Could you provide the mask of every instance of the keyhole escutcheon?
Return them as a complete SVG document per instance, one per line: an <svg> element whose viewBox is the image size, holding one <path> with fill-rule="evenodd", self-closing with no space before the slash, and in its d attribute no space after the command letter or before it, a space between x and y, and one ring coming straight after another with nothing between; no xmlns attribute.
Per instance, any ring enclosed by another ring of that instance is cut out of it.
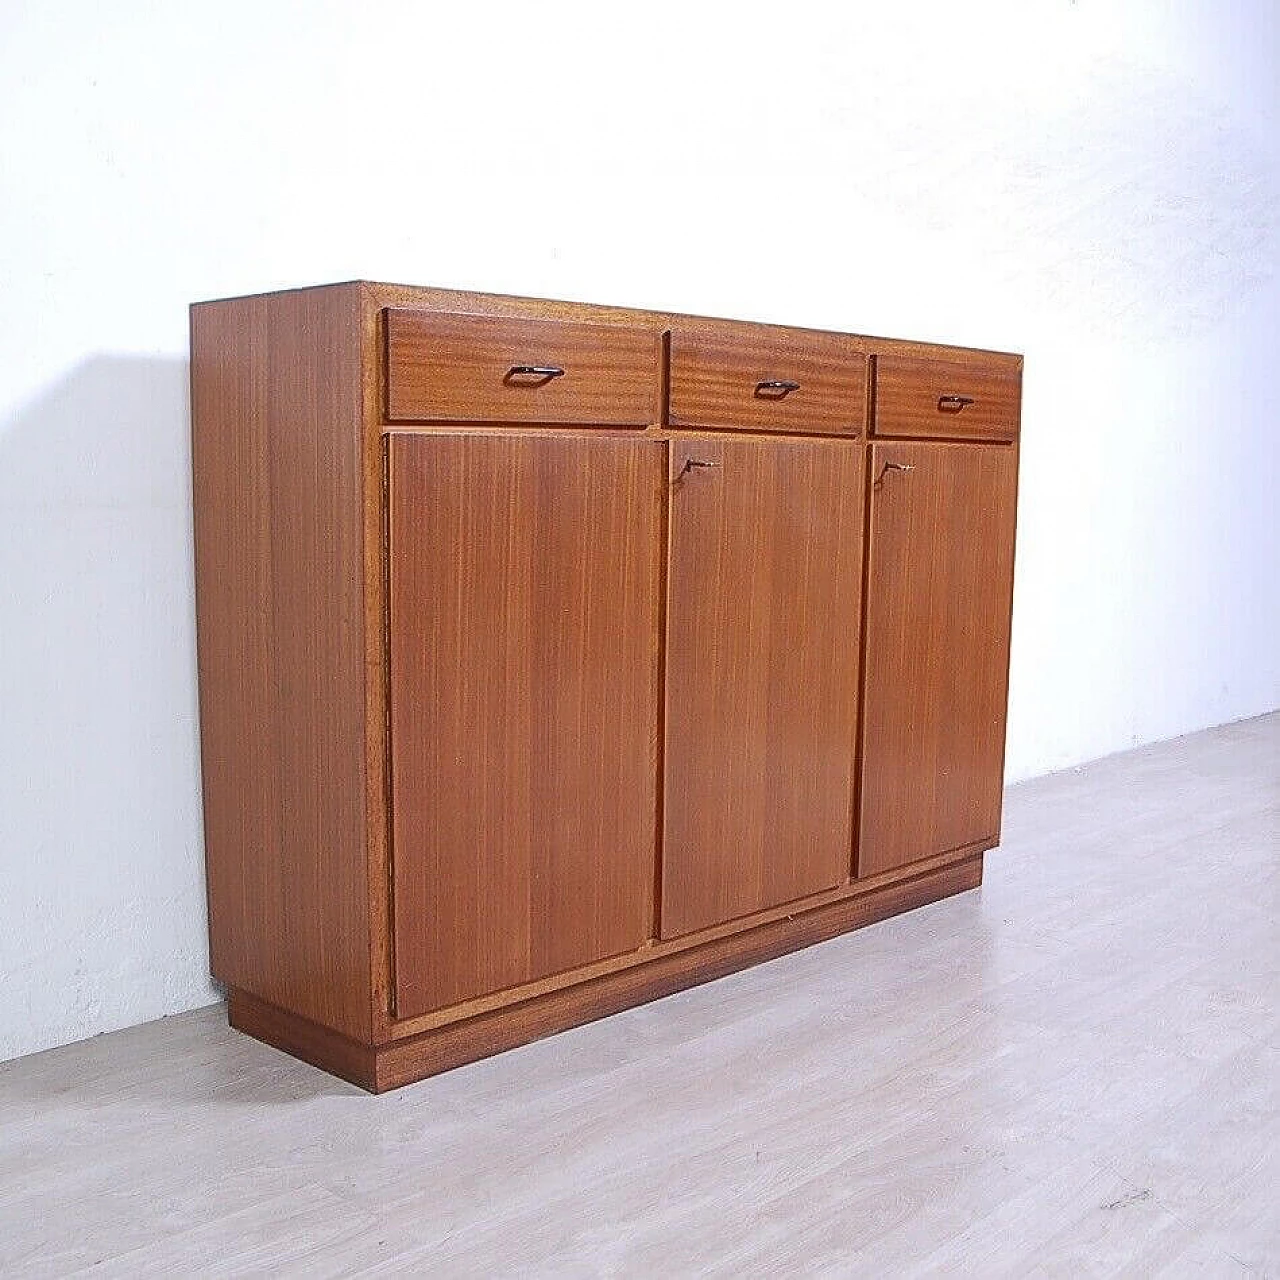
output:
<svg viewBox="0 0 1280 1280"><path fill-rule="evenodd" d="M689 471L696 469L713 468L717 465L714 461L691 458L687 458L681 470L675 479L681 480Z"/></svg>
<svg viewBox="0 0 1280 1280"><path fill-rule="evenodd" d="M914 470L914 464L910 464L894 462L885 462L873 485L873 489L879 490L883 485L886 475L892 471L897 471L908 473Z"/></svg>

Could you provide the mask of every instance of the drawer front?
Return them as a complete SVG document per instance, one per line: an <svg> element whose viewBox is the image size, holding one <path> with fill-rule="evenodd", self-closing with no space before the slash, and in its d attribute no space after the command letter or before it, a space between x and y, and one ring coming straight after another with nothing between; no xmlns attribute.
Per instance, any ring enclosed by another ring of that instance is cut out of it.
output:
<svg viewBox="0 0 1280 1280"><path fill-rule="evenodd" d="M976 356L972 359L949 360L880 355L875 358L875 435L885 437L942 438L1012 440L1018 435L1022 370L1017 363Z"/></svg>
<svg viewBox="0 0 1280 1280"><path fill-rule="evenodd" d="M865 426L867 399L867 357L846 338L822 334L770 335L681 333L672 333L669 420L672 426L859 435Z"/></svg>
<svg viewBox="0 0 1280 1280"><path fill-rule="evenodd" d="M386 312L387 416L391 422L531 422L643 427L660 420L661 338L657 332L637 328L531 319L451 314L390 307Z"/></svg>

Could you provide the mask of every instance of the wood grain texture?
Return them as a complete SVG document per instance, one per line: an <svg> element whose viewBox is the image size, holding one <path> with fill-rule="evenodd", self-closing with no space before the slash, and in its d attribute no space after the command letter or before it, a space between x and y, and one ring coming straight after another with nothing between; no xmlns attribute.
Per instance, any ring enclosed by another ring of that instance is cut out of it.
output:
<svg viewBox="0 0 1280 1280"><path fill-rule="evenodd" d="M365 285L360 285L360 356L362 411L364 566L366 823L367 842L366 875L370 930L370 964L373 980L372 1042L384 1040L394 1024L394 947L393 943L389 734L388 577L386 487L386 452L384 436L385 370L384 314Z"/></svg>
<svg viewBox="0 0 1280 1280"><path fill-rule="evenodd" d="M386 314L387 370L387 414L389 421L530 422L645 426L660 419L661 361L660 335L651 330L547 319L517 319L390 308ZM510 375L516 366L548 366L563 369L563 375L547 378Z"/></svg>
<svg viewBox="0 0 1280 1280"><path fill-rule="evenodd" d="M731 319L578 301L539 298L363 280L311 286L286 291L292 295L358 287L376 310L398 307L440 314L463 314L590 323L610 327L640 328L660 334L677 326L688 332L721 335L734 330L744 338L770 336L792 343L835 337L849 344L850 349L964 363L974 358L1005 369L1010 375L1020 374L1024 357L1015 353L893 337L737 319ZM276 294L253 294L221 300L237 304Z"/></svg>
<svg viewBox="0 0 1280 1280"><path fill-rule="evenodd" d="M380 1047L375 1054L376 1092L393 1088L713 979L980 885L983 860L979 857L724 937L690 950L663 955L587 982L461 1023L447 1025L417 1037Z"/></svg>
<svg viewBox="0 0 1280 1280"><path fill-rule="evenodd" d="M261 1000L246 992L231 988L227 991L227 1020L232 1027L263 1042L310 1063L368 1091L377 1089L377 1055L373 1048L299 1016L295 1013Z"/></svg>
<svg viewBox="0 0 1280 1280"><path fill-rule="evenodd" d="M999 831L1008 667L1017 455L1012 446L877 442L871 450L871 494L862 729L861 817L858 874L869 875L974 841L997 837Z"/></svg>
<svg viewBox="0 0 1280 1280"><path fill-rule="evenodd" d="M222 981L352 1037L370 1036L372 999L366 870L365 703L359 290L336 289L266 296L244 304L197 304L191 312L194 525L204 822L213 973Z"/></svg>
<svg viewBox="0 0 1280 1280"><path fill-rule="evenodd" d="M658 332L677 329L721 339L732 330L745 339L771 337L790 344L837 337L853 350L874 351L918 358L967 361L974 357L1015 373L1022 369L1023 356L1013 353L879 335L869 335L797 326L580 302L365 281L360 284L381 307L405 307L428 311L566 320L652 329Z"/></svg>
<svg viewBox="0 0 1280 1280"><path fill-rule="evenodd" d="M228 1020L238 1029L371 1092L383 1092L718 978L981 885L984 860L978 855L876 887L854 887L847 896L714 938L688 949L638 956L634 964L578 982L567 988L532 996L512 1007L493 1010L376 1047L363 1046L237 990L228 993Z"/></svg>
<svg viewBox="0 0 1280 1280"><path fill-rule="evenodd" d="M754 326L724 326L720 328L677 327L671 333L669 424L674 426L778 432L833 433L856 437L865 427L867 395L867 358L850 337L801 331L767 333ZM761 383L780 380L796 383L796 388L782 394L762 388Z"/></svg>
<svg viewBox="0 0 1280 1280"><path fill-rule="evenodd" d="M875 358L875 434L879 437L946 438L1009 441L1018 436L1021 390L1021 364L998 358L956 353L947 358L935 357L926 358L881 354Z"/></svg>
<svg viewBox="0 0 1280 1280"><path fill-rule="evenodd" d="M982 841L860 880L847 879L836 886L786 903L673 938L655 938L639 951L620 954L588 965L466 1001L416 1017L396 1020L379 1042L412 1038L420 1033L467 1020L605 976L619 970L702 947L731 936L826 907L979 857L994 845L992 841Z"/></svg>
<svg viewBox="0 0 1280 1280"><path fill-rule="evenodd" d="M395 940L397 1015L408 1016L639 947L652 922L657 758L661 528L666 446L645 439L401 434L390 437L391 715Z"/></svg>
<svg viewBox="0 0 1280 1280"><path fill-rule="evenodd" d="M854 744L857 697L864 450L848 442L817 440L676 436L672 439L662 908L662 935L665 939L833 886L849 875ZM681 474L689 458L714 464Z"/></svg>

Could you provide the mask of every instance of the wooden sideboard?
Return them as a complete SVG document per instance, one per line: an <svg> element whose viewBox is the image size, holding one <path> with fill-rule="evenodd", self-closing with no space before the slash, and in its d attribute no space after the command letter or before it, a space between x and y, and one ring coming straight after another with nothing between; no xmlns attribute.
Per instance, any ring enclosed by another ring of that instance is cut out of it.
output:
<svg viewBox="0 0 1280 1280"><path fill-rule="evenodd" d="M1022 361L1015 355L681 315L357 282L196 304L191 309L193 455L202 763L212 963L235 1026L373 1091L385 1090L979 885L984 851L999 843Z"/></svg>

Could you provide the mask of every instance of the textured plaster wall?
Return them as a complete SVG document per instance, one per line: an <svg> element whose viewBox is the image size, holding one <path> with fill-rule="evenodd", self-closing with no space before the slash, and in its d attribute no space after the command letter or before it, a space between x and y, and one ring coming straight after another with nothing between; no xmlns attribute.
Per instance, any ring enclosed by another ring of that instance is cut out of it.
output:
<svg viewBox="0 0 1280 1280"><path fill-rule="evenodd" d="M184 307L193 298L359 276L670 308L1017 349L1028 357L1008 769L1012 780L1280 705L1280 582L1277 567L1280 137L1280 12L1270 0L861 4L433 5L410 3L9 4L0 10L0 1058L208 1002L196 752Z"/></svg>

